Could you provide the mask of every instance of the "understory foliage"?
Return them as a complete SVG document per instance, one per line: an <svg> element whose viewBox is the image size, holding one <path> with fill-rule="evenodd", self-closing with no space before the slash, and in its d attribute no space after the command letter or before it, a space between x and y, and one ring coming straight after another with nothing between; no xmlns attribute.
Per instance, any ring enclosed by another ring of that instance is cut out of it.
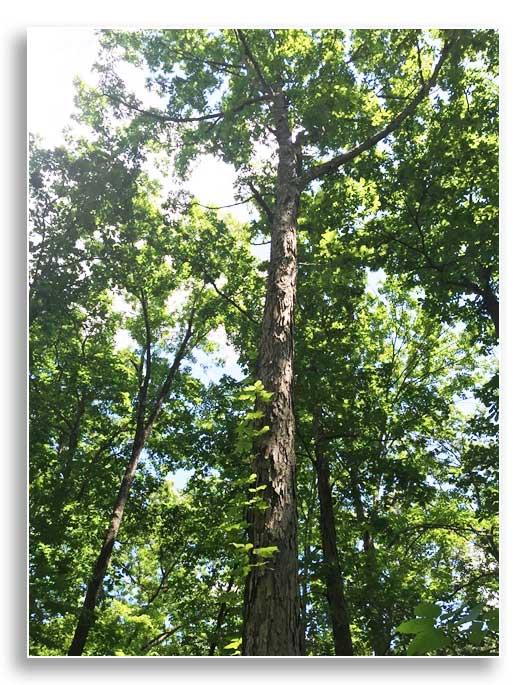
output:
<svg viewBox="0 0 528 685"><path fill-rule="evenodd" d="M257 474L256 447L271 431L273 393L259 380L259 338L269 284L266 245L273 236L280 189L276 171L279 154L271 105L279 82L296 142L299 185L293 371L298 580L304 655L335 655L341 635L352 655L494 655L498 653L498 178L497 35L488 30L190 30L100 31L99 87L76 83L78 126L59 148L46 149L38 139L30 139L29 182L30 457L29 462L29 653L48 656L68 654L103 539L140 429L150 424L83 649L83 655L222 656L241 655L249 573L274 574L281 559L277 545L255 546L249 533L250 523L272 512L277 492ZM206 207L184 189L190 168L207 153L235 168L239 203L253 207L250 220L237 219L231 210ZM396 119L398 125L347 163L324 167ZM146 82L140 93L127 80L133 68ZM405 118L397 118L418 93L422 95ZM434 83L427 80L441 59Z"/></svg>

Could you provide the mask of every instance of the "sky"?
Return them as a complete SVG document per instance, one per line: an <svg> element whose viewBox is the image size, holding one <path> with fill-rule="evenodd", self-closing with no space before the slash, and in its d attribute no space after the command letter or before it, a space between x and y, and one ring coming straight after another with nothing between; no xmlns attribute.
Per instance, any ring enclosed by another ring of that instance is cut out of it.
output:
<svg viewBox="0 0 528 685"><path fill-rule="evenodd" d="M70 117L75 111L73 82L76 76L91 85L97 85L97 75L90 70L97 57L98 40L93 28L54 28L40 27L28 29L28 131L41 137L43 142L50 147L60 145L64 139L64 129L72 124ZM234 195L235 172L232 167L211 156L206 156L194 169L186 188L204 204L218 206L231 204L237 201ZM239 205L228 210L241 221L247 221L252 215L250 205Z"/></svg>

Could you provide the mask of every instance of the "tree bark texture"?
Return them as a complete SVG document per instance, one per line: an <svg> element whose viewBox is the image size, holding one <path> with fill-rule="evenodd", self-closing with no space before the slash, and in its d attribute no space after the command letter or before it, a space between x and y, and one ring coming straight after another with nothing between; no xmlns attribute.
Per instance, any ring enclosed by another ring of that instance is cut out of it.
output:
<svg viewBox="0 0 528 685"><path fill-rule="evenodd" d="M328 460L325 451L325 441L320 429L320 411L316 411L314 415L315 461L320 512L320 530L323 554L323 565L326 587L326 591L332 628L335 652L335 656L353 656L353 650L344 590L344 584L339 561L334 513Z"/></svg>
<svg viewBox="0 0 528 685"><path fill-rule="evenodd" d="M296 291L296 225L300 192L297 180L297 154L288 123L286 98L280 93L274 96L272 107L279 149L276 199L271 236L271 253L259 354L258 375L266 390L273 393L271 400L258 407L265 413L261 423L270 429L258 440L254 467L257 474L257 485L267 484L264 496L269 506L266 511L250 511L249 518L250 540L255 548L275 546L279 549L265 565L251 568L247 578L245 591L242 654L247 655L300 655L302 651L302 631L298 577L297 524L295 481L296 471L294 440L295 430L292 399L293 371L293 322ZM252 555L252 563L258 562L258 556Z"/></svg>

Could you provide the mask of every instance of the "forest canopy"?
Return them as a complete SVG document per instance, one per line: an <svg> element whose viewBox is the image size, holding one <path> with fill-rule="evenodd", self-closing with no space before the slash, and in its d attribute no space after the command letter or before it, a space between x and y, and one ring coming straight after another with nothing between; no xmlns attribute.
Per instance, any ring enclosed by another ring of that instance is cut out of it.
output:
<svg viewBox="0 0 528 685"><path fill-rule="evenodd" d="M29 654L41 656L335 656L497 655L499 634L498 591L498 35L492 30L396 29L153 29L132 31L98 30L97 86L77 79L75 125L53 149L29 133ZM185 183L194 168L212 155L234 173L236 202L213 207L189 192ZM235 214L238 206L248 206L247 220Z"/></svg>

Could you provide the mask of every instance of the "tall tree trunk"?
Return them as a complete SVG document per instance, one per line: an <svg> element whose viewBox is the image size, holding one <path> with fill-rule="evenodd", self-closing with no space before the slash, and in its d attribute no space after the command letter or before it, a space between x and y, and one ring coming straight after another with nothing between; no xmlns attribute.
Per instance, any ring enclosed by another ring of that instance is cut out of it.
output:
<svg viewBox="0 0 528 685"><path fill-rule="evenodd" d="M346 604L343 579L338 554L335 521L328 462L325 447L326 443L320 429L320 410L316 409L314 413L315 461L317 476L317 484L320 512L320 529L323 553L323 567L331 622L336 656L353 656L353 650Z"/></svg>
<svg viewBox="0 0 528 685"><path fill-rule="evenodd" d="M295 480L294 423L292 396L293 370L293 322L296 287L297 258L296 229L300 192L312 181L334 172L377 144L398 128L416 109L436 82L440 70L458 36L456 31L450 35L429 78L415 96L399 114L381 130L350 150L304 172L297 165L299 148L293 140L288 120L288 104L285 94L268 84L242 31L236 30L246 55L248 68L253 68L261 89L271 100L271 112L279 149L275 204L271 232L271 254L259 354L259 376L266 390L274 393L271 402L260 407L264 414L264 422L270 429L256 446L255 470L258 484L266 484L265 496L269 505L267 512L252 512L249 517L250 537L254 547L277 546L278 550L271 563L251 569L247 579L245 592L242 654L247 655L298 655L302 653L303 645L298 578L297 526Z"/></svg>
<svg viewBox="0 0 528 685"><path fill-rule="evenodd" d="M269 431L263 435L256 446L255 470L257 475L257 485L267 484L264 495L269 506L266 511L251 511L249 515L250 538L255 548L275 546L279 549L265 566L253 567L248 575L245 591L242 654L247 655L300 655L302 651L302 631L298 582L297 522L295 481L296 473L292 392L293 376L293 322L296 291L296 225L300 192L297 180L297 157L288 122L286 97L280 93L274 96L272 108L279 147L279 156L275 206L271 236L271 253L259 354L258 375L266 390L273 393L271 401L259 407L264 413L263 424L269 426Z"/></svg>

